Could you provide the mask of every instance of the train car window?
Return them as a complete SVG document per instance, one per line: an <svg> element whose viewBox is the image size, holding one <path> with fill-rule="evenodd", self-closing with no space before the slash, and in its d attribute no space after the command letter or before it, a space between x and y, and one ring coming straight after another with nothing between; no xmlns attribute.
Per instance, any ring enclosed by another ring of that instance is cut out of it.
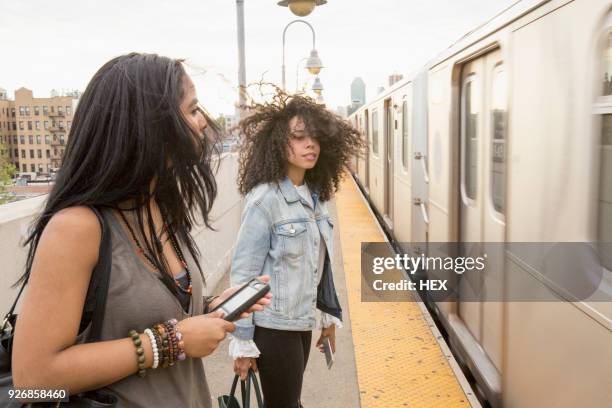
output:
<svg viewBox="0 0 612 408"><path fill-rule="evenodd" d="M409 145L409 130L409 125L408 102L404 99L402 110L402 163L404 170L408 171Z"/></svg>
<svg viewBox="0 0 612 408"><path fill-rule="evenodd" d="M603 114L601 120L601 157L600 178L599 201L599 210L598 241L608 243L612 242L612 114ZM608 251L604 250L601 254L601 258L604 265L608 270L612 270L612 254Z"/></svg>
<svg viewBox="0 0 612 408"><path fill-rule="evenodd" d="M365 138L368 145L368 149L371 142L370 141L370 119L368 111L366 110L364 114L364 128ZM367 150L368 154L369 156L369 150Z"/></svg>
<svg viewBox="0 0 612 408"><path fill-rule="evenodd" d="M506 73L503 66L499 65L494 69L492 85L491 128L492 133L491 138L492 143L491 148L491 155L492 159L491 168L491 199L494 209L501 214L505 213L506 190L505 185L505 178L506 164L505 155L507 124L507 82Z"/></svg>
<svg viewBox="0 0 612 408"><path fill-rule="evenodd" d="M364 124L364 118L362 115L359 120L360 132L362 137L366 143L366 144L369 143L367 133L368 135L368 131L366 128Z"/></svg>
<svg viewBox="0 0 612 408"><path fill-rule="evenodd" d="M472 75L465 80L463 87L462 122L463 124L462 129L463 177L464 191L469 199L475 200L477 195L478 159L478 136L479 107L480 94L476 76Z"/></svg>
<svg viewBox="0 0 612 408"><path fill-rule="evenodd" d="M598 212L598 241L608 243L612 242L612 106L608 103L604 103L605 107L601 112L600 167L600 176ZM604 44L603 57L603 74L604 80L602 92L603 99L612 95L612 33L610 31ZM612 255L610 251L604 250L601 254L602 263L608 270L612 270Z"/></svg>
<svg viewBox="0 0 612 408"><path fill-rule="evenodd" d="M607 96L612 95L612 34L609 34L606 42L604 51L603 60L603 70L604 74L603 85L603 96Z"/></svg>
<svg viewBox="0 0 612 408"><path fill-rule="evenodd" d="M374 154L378 154L378 112L373 110L372 115L372 150Z"/></svg>

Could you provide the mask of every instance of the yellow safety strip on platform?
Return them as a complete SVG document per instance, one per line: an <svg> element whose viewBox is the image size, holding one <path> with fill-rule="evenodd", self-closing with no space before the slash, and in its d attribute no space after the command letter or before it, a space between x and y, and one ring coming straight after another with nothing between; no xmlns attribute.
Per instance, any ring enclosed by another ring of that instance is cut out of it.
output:
<svg viewBox="0 0 612 408"><path fill-rule="evenodd" d="M427 324L417 303L409 301L401 302L361 302L361 278L360 274L361 242L384 242L384 238L361 196L354 181L347 176L336 195L341 245L347 289L360 397L362 408L379 407L389 408L404 407L470 407L468 400Z"/></svg>

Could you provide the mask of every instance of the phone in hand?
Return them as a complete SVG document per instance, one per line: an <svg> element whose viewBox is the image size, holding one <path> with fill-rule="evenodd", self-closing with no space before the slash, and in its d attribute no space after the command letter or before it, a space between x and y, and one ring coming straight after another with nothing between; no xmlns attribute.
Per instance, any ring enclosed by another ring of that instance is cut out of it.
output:
<svg viewBox="0 0 612 408"><path fill-rule="evenodd" d="M212 310L212 312L219 310L224 313L223 319L230 322L239 318L242 313L246 311L269 292L270 288L269 284L262 282L258 278L253 278L234 293L226 300Z"/></svg>
<svg viewBox="0 0 612 408"><path fill-rule="evenodd" d="M334 362L334 355L332 350L330 341L328 337L324 337L322 345L323 345L323 349L325 356L328 369L332 369L331 368Z"/></svg>

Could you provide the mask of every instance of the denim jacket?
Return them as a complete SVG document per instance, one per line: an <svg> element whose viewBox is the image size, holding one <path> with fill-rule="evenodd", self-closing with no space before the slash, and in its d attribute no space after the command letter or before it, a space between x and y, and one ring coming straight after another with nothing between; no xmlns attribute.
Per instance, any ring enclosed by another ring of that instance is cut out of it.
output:
<svg viewBox="0 0 612 408"><path fill-rule="evenodd" d="M256 276L269 275L273 302L263 310L236 322L236 331L232 334L239 339L248 340L253 338L254 325L278 330L313 330L316 325L316 308L340 319L342 312L334 286L331 257L333 253L333 225L329 215L326 202L319 201L318 194L313 193L314 211L306 211L310 204L301 197L289 178L285 178L282 182L261 184L247 194L231 268L230 278L232 286L242 284ZM316 255L320 237L324 239L327 253L323 270L317 270L319 261ZM323 274L320 281L318 274Z"/></svg>

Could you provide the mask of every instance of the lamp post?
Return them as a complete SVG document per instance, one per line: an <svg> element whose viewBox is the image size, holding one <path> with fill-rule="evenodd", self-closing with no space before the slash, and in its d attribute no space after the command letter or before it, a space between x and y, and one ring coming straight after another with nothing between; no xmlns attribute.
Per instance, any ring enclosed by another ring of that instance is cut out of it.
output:
<svg viewBox="0 0 612 408"><path fill-rule="evenodd" d="M239 116L241 120L244 116L246 101L246 90L245 45L244 15L244 0L236 0L237 18L238 53L239 65L238 79L239 81Z"/></svg>
<svg viewBox="0 0 612 408"><path fill-rule="evenodd" d="M307 22L303 20L298 19L291 22L286 25L283 31L282 46L282 87L284 91L286 88L285 59L285 52L286 34L287 30L292 24L297 23L301 23L305 24L310 28L312 33L313 43L312 50L307 62L306 67L312 74L318 74L323 67L321 60L319 57L315 47L316 43L316 38L314 28Z"/></svg>
<svg viewBox="0 0 612 408"><path fill-rule="evenodd" d="M287 7L296 15L302 17L309 15L314 9L317 6L323 5L327 3L327 0L284 0L277 3L280 6Z"/></svg>

